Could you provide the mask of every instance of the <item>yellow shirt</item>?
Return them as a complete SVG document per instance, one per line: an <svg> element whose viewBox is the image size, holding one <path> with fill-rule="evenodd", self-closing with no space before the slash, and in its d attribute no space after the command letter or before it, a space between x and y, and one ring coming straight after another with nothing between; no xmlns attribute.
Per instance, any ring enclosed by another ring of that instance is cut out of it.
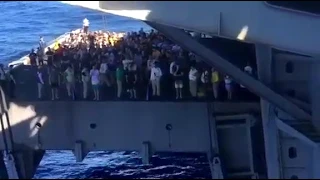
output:
<svg viewBox="0 0 320 180"><path fill-rule="evenodd" d="M109 39L109 41L112 47L113 45L114 47L114 40L111 36Z"/></svg>
<svg viewBox="0 0 320 180"><path fill-rule="evenodd" d="M54 46L53 49L54 50L56 51L59 47L58 43L59 45L58 41L56 41Z"/></svg>
<svg viewBox="0 0 320 180"><path fill-rule="evenodd" d="M219 76L218 72L214 71L213 73L212 71L211 78L211 83L215 83L219 82Z"/></svg>

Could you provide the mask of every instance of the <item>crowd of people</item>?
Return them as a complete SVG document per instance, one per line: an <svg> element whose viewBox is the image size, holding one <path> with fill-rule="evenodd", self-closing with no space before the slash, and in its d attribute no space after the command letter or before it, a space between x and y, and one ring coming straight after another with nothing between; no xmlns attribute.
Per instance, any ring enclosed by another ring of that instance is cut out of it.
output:
<svg viewBox="0 0 320 180"><path fill-rule="evenodd" d="M142 28L139 32L121 33L115 33L100 31L89 31L89 22L86 18L83 22L83 28L81 31L73 32L62 42L58 42L51 48L46 48L46 44L41 36L39 46L36 52L33 49L29 56L30 60L30 64L38 67L37 75L38 97L41 100L44 96L44 85L50 85L51 91L51 100L59 99L59 93L66 93L70 99L90 99L98 101L107 98L142 100L183 100L187 99L220 100L234 100L237 93L248 94L248 90L244 86L236 84L229 76L221 74L213 67L209 67L194 54L183 49L179 46L168 39L162 34L153 30L147 33ZM254 73L252 68L249 63L243 70L250 74ZM66 86L67 92L61 91L61 86Z"/></svg>

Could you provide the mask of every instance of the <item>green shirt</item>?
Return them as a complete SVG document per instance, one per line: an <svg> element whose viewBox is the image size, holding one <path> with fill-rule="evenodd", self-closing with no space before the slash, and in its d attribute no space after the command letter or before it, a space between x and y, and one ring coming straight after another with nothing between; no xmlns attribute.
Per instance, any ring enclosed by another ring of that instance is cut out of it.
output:
<svg viewBox="0 0 320 180"><path fill-rule="evenodd" d="M118 81L122 81L124 77L124 70L121 68L117 68L116 73L116 78Z"/></svg>

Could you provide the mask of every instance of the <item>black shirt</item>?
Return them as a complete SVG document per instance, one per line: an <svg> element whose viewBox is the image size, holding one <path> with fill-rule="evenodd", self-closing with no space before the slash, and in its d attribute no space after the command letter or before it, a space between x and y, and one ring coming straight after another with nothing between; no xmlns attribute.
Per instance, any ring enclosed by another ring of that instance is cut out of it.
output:
<svg viewBox="0 0 320 180"><path fill-rule="evenodd" d="M174 78L176 81L183 80L183 74L181 69L179 68L175 74L174 73Z"/></svg>
<svg viewBox="0 0 320 180"><path fill-rule="evenodd" d="M55 54L51 51L47 51L46 54L48 56L48 60L51 61L53 60L53 55Z"/></svg>
<svg viewBox="0 0 320 180"><path fill-rule="evenodd" d="M36 59L37 55L36 53L32 52L29 54L29 58L33 60Z"/></svg>

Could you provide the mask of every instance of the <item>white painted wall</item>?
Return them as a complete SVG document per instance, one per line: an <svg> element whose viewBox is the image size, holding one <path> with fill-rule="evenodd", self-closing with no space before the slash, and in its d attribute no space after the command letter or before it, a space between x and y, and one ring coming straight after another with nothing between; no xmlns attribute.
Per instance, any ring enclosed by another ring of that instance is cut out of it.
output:
<svg viewBox="0 0 320 180"><path fill-rule="evenodd" d="M207 103L189 103L185 102L181 103L171 102L28 102L11 102L9 110L10 121L13 130L15 143L21 143L33 147L38 146L38 139L42 144L42 148L48 150L70 150L74 148L75 141L82 140L85 144L87 151L104 150L140 150L142 146L142 141L150 141L152 147L155 151L190 152L208 152L210 148L208 117L207 107ZM243 113L247 112L258 107L258 103L248 103L233 105L237 103L215 103L214 108L220 113L232 112L237 113ZM168 133L165 127L168 122L174 127L171 131L171 140L172 148L169 147L169 140ZM44 126L38 131L34 130L36 122L41 122ZM89 128L91 123L96 123L96 129ZM0 140L0 149L4 148L3 142Z"/></svg>
<svg viewBox="0 0 320 180"><path fill-rule="evenodd" d="M281 141L281 152L282 164L283 178L288 179L292 178L292 176L296 176L300 179L305 178L313 178L312 171L313 173L312 165L311 167L313 160L313 148L297 139L288 137L282 136ZM293 158L289 158L289 148L295 148L297 153L297 156Z"/></svg>
<svg viewBox="0 0 320 180"><path fill-rule="evenodd" d="M289 55L279 54L274 54L274 73L273 77L275 82L276 89L280 92L286 94L290 90L295 90L295 97L306 102L310 102L310 90L309 92L310 84L311 69L313 62L316 60L313 58L309 58L309 57ZM286 66L290 61L293 65L293 72L291 73L286 72Z"/></svg>

